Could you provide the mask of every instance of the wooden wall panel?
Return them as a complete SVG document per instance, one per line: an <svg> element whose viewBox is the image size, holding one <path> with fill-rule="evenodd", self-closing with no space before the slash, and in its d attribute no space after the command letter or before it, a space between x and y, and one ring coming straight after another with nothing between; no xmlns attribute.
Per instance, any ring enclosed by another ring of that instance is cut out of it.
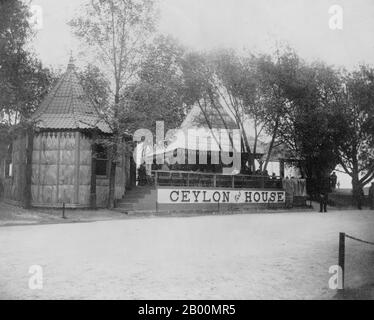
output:
<svg viewBox="0 0 374 320"><path fill-rule="evenodd" d="M33 205L49 206L60 207L64 201L66 205L77 206L90 206L91 166L91 136L83 133L76 134L75 132L56 132L52 133L35 133L33 145L32 185L31 190ZM126 146L122 151L116 171L116 184L115 197L118 199L122 198L125 192L125 188L129 185L130 177L130 162L131 150ZM97 207L106 207L109 193L109 179L98 179L97 180ZM24 162L24 156L20 142L14 149L13 156L15 160L14 172L19 176L23 168L15 164ZM8 186L5 191L6 194L11 194L13 198L17 198L21 194L23 189L19 187L20 179L17 183L10 185L9 181L3 184Z"/></svg>
<svg viewBox="0 0 374 320"><path fill-rule="evenodd" d="M34 185L36 186L40 184L39 167L39 166L36 161L33 161L32 170L32 185Z"/></svg>
<svg viewBox="0 0 374 320"><path fill-rule="evenodd" d="M74 151L75 147L75 134L74 132L70 132L68 133L62 133L60 145L61 150L70 150Z"/></svg>
<svg viewBox="0 0 374 320"><path fill-rule="evenodd" d="M75 186L73 185L59 185L59 190L58 203L75 204L74 201Z"/></svg>
<svg viewBox="0 0 374 320"><path fill-rule="evenodd" d="M31 189L32 203L36 203L38 201L39 193L38 195L39 188L38 184L34 184L34 182L31 186Z"/></svg>
<svg viewBox="0 0 374 320"><path fill-rule="evenodd" d="M90 205L90 185L80 185L79 192L79 194L80 204L88 206Z"/></svg>
<svg viewBox="0 0 374 320"><path fill-rule="evenodd" d="M75 171L75 165L62 165L61 163L59 170L59 185L75 185L76 180Z"/></svg>
<svg viewBox="0 0 374 320"><path fill-rule="evenodd" d="M97 206L100 207L106 207L107 205L109 194L109 186L107 185L105 186L99 185L98 184L96 189L97 191Z"/></svg>
<svg viewBox="0 0 374 320"><path fill-rule="evenodd" d="M85 186L90 185L90 181L91 177L90 178L91 172L91 167L86 165L81 165L80 168L80 186Z"/></svg>
<svg viewBox="0 0 374 320"><path fill-rule="evenodd" d="M42 165L56 165L57 163L58 151L56 150L51 150L43 149L40 154L40 158L39 163Z"/></svg>
<svg viewBox="0 0 374 320"><path fill-rule="evenodd" d="M45 185L41 186L41 191L39 197L39 203L52 205L57 203L56 194L56 186L48 185Z"/></svg>
<svg viewBox="0 0 374 320"><path fill-rule="evenodd" d="M70 165L75 166L75 154L74 150L72 150L66 149L68 150L61 149L60 154L60 164L63 165Z"/></svg>
<svg viewBox="0 0 374 320"><path fill-rule="evenodd" d="M81 150L80 153L80 164L82 165L91 166L91 161L92 159L91 154L91 150Z"/></svg>
<svg viewBox="0 0 374 320"><path fill-rule="evenodd" d="M55 165L42 165L40 168L40 185L43 186L53 186L57 185L56 180L57 182L57 164L53 164Z"/></svg>

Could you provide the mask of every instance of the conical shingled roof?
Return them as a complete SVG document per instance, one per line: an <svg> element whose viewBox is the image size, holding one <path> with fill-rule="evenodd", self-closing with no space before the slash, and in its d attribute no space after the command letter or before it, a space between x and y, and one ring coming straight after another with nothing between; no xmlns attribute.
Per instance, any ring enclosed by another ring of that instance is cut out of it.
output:
<svg viewBox="0 0 374 320"><path fill-rule="evenodd" d="M110 127L102 118L93 104L85 93L77 75L75 71L75 65L71 57L66 71L51 91L42 102L32 117L32 120L36 122L36 127L42 129L61 130L65 129L69 130L90 129L98 128L102 133L111 133Z"/></svg>

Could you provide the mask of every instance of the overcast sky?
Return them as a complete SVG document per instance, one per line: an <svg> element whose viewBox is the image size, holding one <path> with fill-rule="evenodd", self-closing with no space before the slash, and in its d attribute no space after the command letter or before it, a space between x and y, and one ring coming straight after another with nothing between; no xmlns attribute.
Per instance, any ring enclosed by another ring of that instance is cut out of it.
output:
<svg viewBox="0 0 374 320"><path fill-rule="evenodd" d="M368 0L260 0L159 0L161 15L159 25L159 31L165 34L170 34L178 38L180 42L195 49L206 50L218 47L232 47L239 50L246 49L258 52L267 52L274 49L277 41L281 43L288 43L306 60L320 59L328 63L344 66L350 68L362 62L374 65L374 0ZM32 0L32 4L41 6L43 13L43 27L38 33L37 37L33 43L35 50L45 64L57 67L62 67L66 65L71 49L76 56L79 51L77 42L66 23L79 12L80 6L88 0ZM330 30L329 25L329 8L336 3L343 8L343 30Z"/></svg>

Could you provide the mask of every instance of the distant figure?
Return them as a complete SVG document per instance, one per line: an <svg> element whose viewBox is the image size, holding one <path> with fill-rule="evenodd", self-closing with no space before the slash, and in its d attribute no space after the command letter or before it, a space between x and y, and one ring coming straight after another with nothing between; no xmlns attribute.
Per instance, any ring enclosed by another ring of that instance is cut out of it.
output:
<svg viewBox="0 0 374 320"><path fill-rule="evenodd" d="M327 192L324 192L320 194L320 211L319 211L320 213L324 212L327 213L328 194Z"/></svg>
<svg viewBox="0 0 374 320"><path fill-rule="evenodd" d="M156 164L156 159L154 159L152 165L151 170L153 171L157 171L159 167L157 163Z"/></svg>
<svg viewBox="0 0 374 320"><path fill-rule="evenodd" d="M328 177L324 179L322 179L321 184L319 190L319 194L320 210L321 214L323 212L327 213L328 196L329 192L331 192L331 179Z"/></svg>
<svg viewBox="0 0 374 320"><path fill-rule="evenodd" d="M373 182L370 187L369 190L369 199L370 209L373 210L374 210L374 182Z"/></svg>
<svg viewBox="0 0 374 320"><path fill-rule="evenodd" d="M336 189L337 181L337 176L335 172L334 171L330 177L331 189L334 191Z"/></svg>
<svg viewBox="0 0 374 320"><path fill-rule="evenodd" d="M273 171L271 178L271 179L276 180L277 178L275 173Z"/></svg>
<svg viewBox="0 0 374 320"><path fill-rule="evenodd" d="M144 161L140 166L138 170L138 175L139 185L143 186L147 184L147 177L146 164Z"/></svg>
<svg viewBox="0 0 374 320"><path fill-rule="evenodd" d="M162 171L170 171L170 169L167 163L166 162L162 165L161 170Z"/></svg>
<svg viewBox="0 0 374 320"><path fill-rule="evenodd" d="M340 181L338 181L337 184L337 188L340 189Z"/></svg>

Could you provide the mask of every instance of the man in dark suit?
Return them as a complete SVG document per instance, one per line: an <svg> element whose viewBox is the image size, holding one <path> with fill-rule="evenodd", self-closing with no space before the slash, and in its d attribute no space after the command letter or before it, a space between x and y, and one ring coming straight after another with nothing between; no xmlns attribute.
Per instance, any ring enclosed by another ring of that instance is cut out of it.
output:
<svg viewBox="0 0 374 320"><path fill-rule="evenodd" d="M320 211L319 211L320 213L325 212L326 214L327 210L328 196L328 193L326 192L324 192L320 194Z"/></svg>
<svg viewBox="0 0 374 320"><path fill-rule="evenodd" d="M329 192L331 192L331 190L330 179L328 178L322 180L320 188L320 212L327 212L328 196Z"/></svg>

